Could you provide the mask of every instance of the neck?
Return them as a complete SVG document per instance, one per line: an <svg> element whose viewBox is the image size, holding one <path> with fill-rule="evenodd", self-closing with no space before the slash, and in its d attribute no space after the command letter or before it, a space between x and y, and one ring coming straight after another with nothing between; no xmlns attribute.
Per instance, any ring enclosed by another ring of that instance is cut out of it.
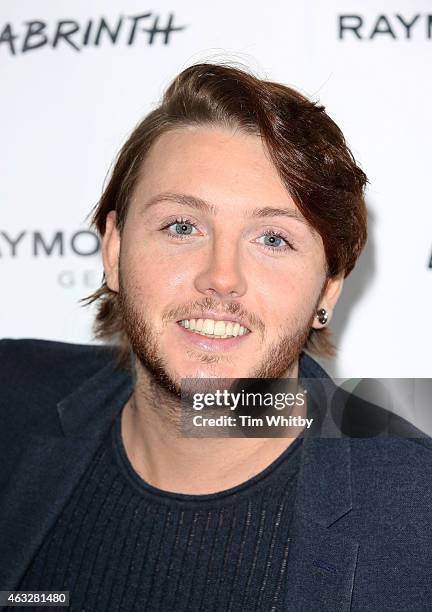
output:
<svg viewBox="0 0 432 612"><path fill-rule="evenodd" d="M146 369L139 365L137 366L134 392L122 411L121 424L123 443L130 462L137 473L149 484L162 490L185 494L206 494L218 492L239 485L262 471L280 455L295 439L303 428L290 428L289 433L290 437L276 438L185 438L179 433L180 401L157 384ZM306 406L296 406L290 415L306 417ZM284 377L298 378L298 361Z"/></svg>

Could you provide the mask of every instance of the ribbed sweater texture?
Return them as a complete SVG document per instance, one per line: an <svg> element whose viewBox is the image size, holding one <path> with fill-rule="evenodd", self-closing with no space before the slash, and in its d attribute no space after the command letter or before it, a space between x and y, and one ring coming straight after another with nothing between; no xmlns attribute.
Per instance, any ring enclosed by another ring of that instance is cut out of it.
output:
<svg viewBox="0 0 432 612"><path fill-rule="evenodd" d="M262 472L242 484L225 491L204 495L189 495L166 492L149 485L135 471L129 461L122 441L120 413L27 570L20 585L19 590L70 590L70 612L173 612L282 611L287 581L286 570L289 551L289 538L302 440L298 438Z"/></svg>

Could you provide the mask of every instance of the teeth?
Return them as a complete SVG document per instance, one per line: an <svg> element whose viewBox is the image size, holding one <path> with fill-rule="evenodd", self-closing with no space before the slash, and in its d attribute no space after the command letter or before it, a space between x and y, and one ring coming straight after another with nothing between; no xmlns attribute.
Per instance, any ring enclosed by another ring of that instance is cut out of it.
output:
<svg viewBox="0 0 432 612"><path fill-rule="evenodd" d="M214 333L215 321L210 319L205 319L203 323L203 325L202 332L208 334L212 334Z"/></svg>
<svg viewBox="0 0 432 612"><path fill-rule="evenodd" d="M223 338L234 337L247 334L249 330L238 323L234 323L230 321L222 321L224 320L215 321L211 319L191 319L189 320L184 320L180 321L180 324L187 329L208 337Z"/></svg>
<svg viewBox="0 0 432 612"><path fill-rule="evenodd" d="M225 334L225 323L222 321L216 321L214 325L214 332L213 330L214 335L218 335L221 336Z"/></svg>

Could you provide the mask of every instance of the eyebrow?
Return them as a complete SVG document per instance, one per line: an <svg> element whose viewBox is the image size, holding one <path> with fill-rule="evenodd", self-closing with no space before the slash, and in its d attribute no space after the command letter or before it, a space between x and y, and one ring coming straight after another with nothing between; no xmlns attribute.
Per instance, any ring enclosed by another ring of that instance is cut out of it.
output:
<svg viewBox="0 0 432 612"><path fill-rule="evenodd" d="M186 194L167 192L155 195L147 201L142 210L143 213L156 204L166 201L174 202L178 204L192 208L209 214L215 216L217 213L217 208L212 204L201 198ZM301 222L307 224L306 220L297 210L290 208L278 208L266 206L267 207L260 207L246 211L245 215L254 218L261 218L281 216L291 218Z"/></svg>

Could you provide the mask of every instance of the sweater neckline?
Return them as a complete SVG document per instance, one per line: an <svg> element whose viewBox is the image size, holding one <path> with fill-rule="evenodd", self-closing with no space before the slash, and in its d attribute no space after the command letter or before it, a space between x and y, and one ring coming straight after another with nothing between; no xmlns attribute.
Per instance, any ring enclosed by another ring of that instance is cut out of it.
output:
<svg viewBox="0 0 432 612"><path fill-rule="evenodd" d="M277 457L266 467L254 476L239 484L224 490L207 494L189 494L173 492L156 487L148 483L135 471L128 458L121 434L121 411L115 419L112 428L111 439L118 465L134 489L143 495L165 504L185 505L189 507L203 508L209 504L215 504L226 503L230 501L237 502L242 498L259 492L263 487L270 486L288 461L290 465L287 476L295 476L298 466L296 456L300 455L303 447L303 438L301 434Z"/></svg>

